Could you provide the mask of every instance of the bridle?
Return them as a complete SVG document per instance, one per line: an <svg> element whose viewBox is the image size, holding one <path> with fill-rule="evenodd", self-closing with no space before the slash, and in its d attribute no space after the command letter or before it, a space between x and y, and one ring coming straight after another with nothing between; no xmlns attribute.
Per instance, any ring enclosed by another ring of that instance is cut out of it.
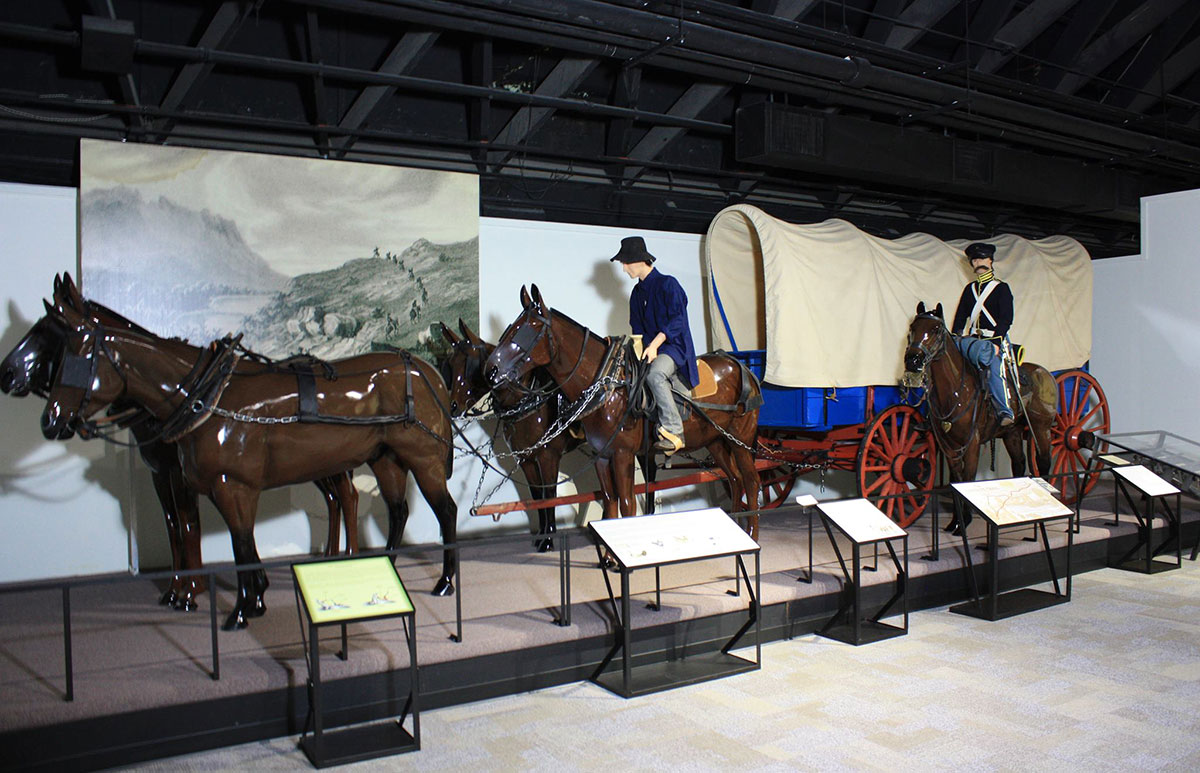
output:
<svg viewBox="0 0 1200 773"><path fill-rule="evenodd" d="M513 364L522 366L521 370L527 370L536 365L533 361L532 352L545 337L549 351L549 362L556 361L558 352L558 343L552 328L554 310L550 309L544 314L539 313L530 305L518 319L505 330L496 349L508 346L518 351L522 357ZM530 397L548 397L562 390L562 385L568 383L575 376L582 364L586 353L586 346L590 330L583 326L583 332L579 355L569 374L556 385L552 383L547 389L537 389L526 386L515 380L511 380L510 387ZM560 314L563 319L574 322L570 318ZM536 328L530 322L537 322L541 325Z"/></svg>
<svg viewBox="0 0 1200 773"><path fill-rule="evenodd" d="M481 343L476 343L466 340L460 340L450 344L454 353L465 352L465 361L462 373L464 380L469 380L468 374L475 373L482 379L483 366L488 355L488 346ZM469 408L465 408L462 414L463 418L475 418L483 415L487 412L473 408L486 396L482 394ZM448 387L452 387L455 374L448 358L442 375ZM485 386L485 394L488 391Z"/></svg>
<svg viewBox="0 0 1200 773"><path fill-rule="evenodd" d="M81 390L82 394L78 405L73 413L77 421L84 422L89 404L93 398L98 381L99 359L96 352L101 352L121 380L124 390L128 387L125 375L118 365L115 357L105 342L106 332L103 324L98 324L84 333L91 336L91 341L86 354L77 354L64 348L58 370L57 383L62 386ZM92 424L115 421L116 417L108 417Z"/></svg>
<svg viewBox="0 0 1200 773"><path fill-rule="evenodd" d="M936 314L925 313L917 315L917 319L926 319L934 322L933 346L927 348L920 343L910 343L908 348L917 350L923 356L919 371L926 384L926 394L931 422L939 431L935 432L948 456L963 456L969 443L964 444L957 454L951 453L946 446L945 435L954 424L971 409L971 426L975 426L978 416L982 392L977 392L971 400L967 401L958 400L945 415L938 416L936 407L935 382L928 374L927 370L931 363L945 355L950 334L942 318ZM968 370L965 366L960 368L960 381L955 393L961 394L967 380Z"/></svg>

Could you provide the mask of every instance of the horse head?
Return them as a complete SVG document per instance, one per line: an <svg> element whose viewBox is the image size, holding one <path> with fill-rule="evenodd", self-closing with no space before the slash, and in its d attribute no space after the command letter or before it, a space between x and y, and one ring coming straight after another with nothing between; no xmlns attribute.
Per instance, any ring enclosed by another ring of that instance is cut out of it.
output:
<svg viewBox="0 0 1200 773"><path fill-rule="evenodd" d="M926 309L924 303L920 302L917 307L916 314L909 328L904 359L906 371L910 373L921 373L927 364L945 349L948 332L945 325L943 309L940 302L932 311Z"/></svg>
<svg viewBox="0 0 1200 773"><path fill-rule="evenodd" d="M42 430L45 438L64 440L73 436L79 424L121 397L125 384L112 353L104 341L104 328L94 316L80 310L86 307L75 289L75 297L68 300L57 299L54 305L46 304L47 314L63 331L62 353L47 398L47 403L42 416Z"/></svg>
<svg viewBox="0 0 1200 773"><path fill-rule="evenodd" d="M483 375L485 362L495 347L479 338L460 318L459 327L461 338L445 325L440 323L442 335L452 348L445 362L444 372L450 397L450 412L455 418L460 417L480 401L489 391L489 384Z"/></svg>
<svg viewBox="0 0 1200 773"><path fill-rule="evenodd" d="M548 364L553 358L553 334L550 316L553 312L547 308L536 285L532 285L532 295L522 286L521 293L523 310L514 322L508 326L484 365L484 374L492 388L518 384L534 368Z"/></svg>
<svg viewBox="0 0 1200 773"><path fill-rule="evenodd" d="M52 386L64 343L65 331L54 317L47 315L38 320L5 358L0 366L0 388L4 393L19 397L27 395L31 392L44 398Z"/></svg>

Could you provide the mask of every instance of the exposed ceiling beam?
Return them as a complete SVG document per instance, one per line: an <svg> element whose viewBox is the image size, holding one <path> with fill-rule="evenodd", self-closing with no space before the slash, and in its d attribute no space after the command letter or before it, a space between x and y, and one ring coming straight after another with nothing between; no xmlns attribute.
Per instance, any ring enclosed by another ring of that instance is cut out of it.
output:
<svg viewBox="0 0 1200 773"><path fill-rule="evenodd" d="M1072 70L1061 79L1055 89L1061 93L1074 94L1093 77L1169 19L1174 12L1186 3L1196 4L1196 0L1147 0L1132 12L1086 47L1072 63ZM1178 23L1174 19L1169 23Z"/></svg>
<svg viewBox="0 0 1200 773"><path fill-rule="evenodd" d="M967 60L973 66L977 66L987 50L982 44L991 43L1011 12L1016 0L991 0L993 1L981 4L972 17L968 27L967 39L958 46L951 60L955 62Z"/></svg>
<svg viewBox="0 0 1200 773"><path fill-rule="evenodd" d="M669 115L687 118L694 118L730 91L730 87L722 84L697 84L689 87L668 111ZM682 136L684 130L674 127L652 127L627 155L631 160L643 162L651 161L658 157L665 148ZM627 180L639 176L644 170L640 167L629 167L624 175Z"/></svg>
<svg viewBox="0 0 1200 773"><path fill-rule="evenodd" d="M1196 38L1170 57L1162 66L1158 82L1149 84L1151 90L1159 91L1159 94L1140 94L1130 104L1129 109L1142 114L1153 105L1162 99L1161 94L1170 93L1182 85L1200 69L1200 38Z"/></svg>
<svg viewBox="0 0 1200 773"><path fill-rule="evenodd" d="M246 18L261 5L261 1L252 4L234 0L225 0L215 12L197 43L197 47L207 49L220 49L225 47L234 37ZM211 73L214 65L210 62L193 62L182 66L160 104L160 109L164 112L173 112L183 107L200 83ZM168 122L162 128L168 132L173 124Z"/></svg>
<svg viewBox="0 0 1200 773"><path fill-rule="evenodd" d="M774 16L790 20L799 20L821 0L755 0L752 4L752 10Z"/></svg>
<svg viewBox="0 0 1200 773"><path fill-rule="evenodd" d="M328 133L321 128L330 124L327 115L325 86L322 72L318 70L311 78L312 122L315 128L314 138L318 151L323 158L329 158L330 146ZM320 29L316 10L308 9L305 13L305 27L308 61L318 65L323 64L320 45Z"/></svg>
<svg viewBox="0 0 1200 773"><path fill-rule="evenodd" d="M905 0L876 0L872 12L872 16L868 20L862 35L864 39L877 43L883 43L892 32L897 18L903 10L905 4Z"/></svg>
<svg viewBox="0 0 1200 773"><path fill-rule="evenodd" d="M405 34L397 41L377 71L386 74L403 74L411 71L438 38L439 32L410 32ZM395 93L397 87L388 85L372 85L362 89L339 123L339 127L353 131L363 125L378 106ZM333 145L336 149L335 157L342 158L356 139L352 134L334 141Z"/></svg>
<svg viewBox="0 0 1200 773"><path fill-rule="evenodd" d="M1162 25L1147 39L1146 43L1119 78L1120 85L1114 88L1104 97L1104 101L1120 107L1128 107L1140 92L1154 92L1157 86L1156 80L1169 56L1178 48L1184 37L1200 19L1200 3L1192 3L1169 22Z"/></svg>
<svg viewBox="0 0 1200 773"><path fill-rule="evenodd" d="M1118 0L1089 0L1080 6L1070 15L1065 29L1054 42L1052 51L1041 70L1038 81L1041 86L1047 88L1055 88L1074 66L1077 59L1091 40Z"/></svg>
<svg viewBox="0 0 1200 773"><path fill-rule="evenodd" d="M560 61L534 91L539 96L562 97L576 88L599 64L599 59L589 58L566 57ZM500 145L520 145L526 142L530 136L548 120L554 112L554 107L521 107L495 137L494 142ZM507 151L489 154L489 163L494 165L497 169L505 164L512 154Z"/></svg>
<svg viewBox="0 0 1200 773"><path fill-rule="evenodd" d="M944 18L950 11L961 4L962 0L914 0L899 16L899 23L892 29L885 42L887 46L903 50L907 50L928 31Z"/></svg>
<svg viewBox="0 0 1200 773"><path fill-rule="evenodd" d="M1015 52L1021 51L1080 0L1034 0L1010 21L1002 26L995 34L994 42L1005 49L989 51L981 58L977 70L986 73L994 73L1010 60Z"/></svg>

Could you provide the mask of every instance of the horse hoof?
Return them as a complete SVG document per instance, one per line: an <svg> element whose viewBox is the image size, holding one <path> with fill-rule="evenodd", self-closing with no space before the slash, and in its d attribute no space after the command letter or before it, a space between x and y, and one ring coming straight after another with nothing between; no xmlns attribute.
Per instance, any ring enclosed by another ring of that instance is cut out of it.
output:
<svg viewBox="0 0 1200 773"><path fill-rule="evenodd" d="M174 610L184 612L191 612L199 608L194 597L190 595L182 595L174 602L172 606Z"/></svg>
<svg viewBox="0 0 1200 773"><path fill-rule="evenodd" d="M534 545L539 553L544 553L554 549L553 539L545 538L543 539L534 540Z"/></svg>
<svg viewBox="0 0 1200 773"><path fill-rule="evenodd" d="M953 534L957 533L959 528L959 524L957 520L952 520L944 529L945 532Z"/></svg>
<svg viewBox="0 0 1200 773"><path fill-rule="evenodd" d="M248 622L240 609L235 609L229 616L222 626L222 630L227 631L242 630L248 626Z"/></svg>
<svg viewBox="0 0 1200 773"><path fill-rule="evenodd" d="M452 581L445 577L442 577L435 586L434 590L432 592L432 596L443 597L453 595L454 591L454 587Z"/></svg>
<svg viewBox="0 0 1200 773"><path fill-rule="evenodd" d="M171 588L163 593L159 600L159 605L170 606L176 606L178 599L178 595L175 589Z"/></svg>
<svg viewBox="0 0 1200 773"><path fill-rule="evenodd" d="M602 569L609 570L616 569L618 565L611 553L606 553L601 561L600 566Z"/></svg>
<svg viewBox="0 0 1200 773"><path fill-rule="evenodd" d="M264 615L266 611L266 605L262 599L258 599L251 610L247 613L249 617L260 617Z"/></svg>

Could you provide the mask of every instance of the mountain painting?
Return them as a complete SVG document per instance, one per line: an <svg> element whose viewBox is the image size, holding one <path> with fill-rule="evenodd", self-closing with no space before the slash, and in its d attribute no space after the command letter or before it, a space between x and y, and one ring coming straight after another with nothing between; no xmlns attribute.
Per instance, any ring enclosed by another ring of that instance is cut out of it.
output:
<svg viewBox="0 0 1200 773"><path fill-rule="evenodd" d="M81 282L83 293L164 337L177 336L199 345L228 334L243 334L243 345L275 359L305 352L329 360L390 346L402 347L429 359L434 323L478 322L478 177L467 174L244 153L85 140L81 144Z"/></svg>

